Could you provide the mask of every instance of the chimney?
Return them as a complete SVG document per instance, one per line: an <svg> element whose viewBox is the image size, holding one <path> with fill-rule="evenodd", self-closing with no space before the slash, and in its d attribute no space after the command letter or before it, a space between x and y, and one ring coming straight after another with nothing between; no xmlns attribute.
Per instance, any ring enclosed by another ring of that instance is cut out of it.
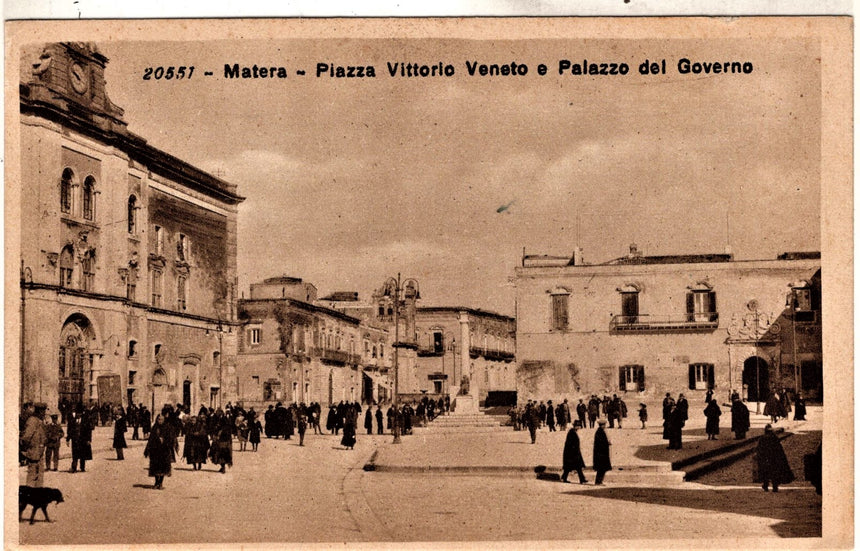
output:
<svg viewBox="0 0 860 551"><path fill-rule="evenodd" d="M629 244L629 249L628 258L632 258L641 257L641 253L638 249L637 245L634 243Z"/></svg>
<svg viewBox="0 0 860 551"><path fill-rule="evenodd" d="M580 247L575 247L573 253L573 261L572 265L576 266L580 266L584 264L582 253L583 253L583 249Z"/></svg>

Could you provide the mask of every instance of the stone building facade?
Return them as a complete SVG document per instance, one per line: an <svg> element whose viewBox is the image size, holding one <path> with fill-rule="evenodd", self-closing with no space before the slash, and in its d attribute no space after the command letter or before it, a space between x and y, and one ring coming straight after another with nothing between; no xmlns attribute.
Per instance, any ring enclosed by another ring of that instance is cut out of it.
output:
<svg viewBox="0 0 860 551"><path fill-rule="evenodd" d="M666 392L698 395L712 387L723 400L735 389L747 400L761 399L772 388L798 388L815 398L821 395L822 368L820 255L816 253L787 253L774 260L735 261L730 254L661 256L642 256L633 245L629 255L604 264L586 265L576 255L568 260L545 256L526 256L516 272L517 320L517 383L520 400L574 398L592 394L619 393L631 399L656 399Z"/></svg>
<svg viewBox="0 0 860 551"><path fill-rule="evenodd" d="M276 277L251 285L251 298L239 300L239 317L240 323L237 379L239 388L238 397L245 407L261 407L278 402L317 402L324 406L342 401L356 401L364 403L389 401L392 392L388 372L391 365L392 350L387 331L364 323L360 319L337 310L292 297L315 298L316 288L298 278Z"/></svg>
<svg viewBox="0 0 860 551"><path fill-rule="evenodd" d="M51 405L80 402L143 403L156 410L166 403L218 405L229 398L229 373L235 365L236 216L241 200L236 187L152 146L128 130L123 111L109 100L103 73L108 60L90 43L56 43L25 48L21 61L20 108L21 193L20 216L21 248L21 299L20 400L41 400Z"/></svg>

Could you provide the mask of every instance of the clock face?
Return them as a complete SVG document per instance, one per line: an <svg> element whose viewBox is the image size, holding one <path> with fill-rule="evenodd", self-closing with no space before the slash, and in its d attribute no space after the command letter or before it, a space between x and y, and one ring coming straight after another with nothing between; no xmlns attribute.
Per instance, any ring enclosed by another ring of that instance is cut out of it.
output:
<svg viewBox="0 0 860 551"><path fill-rule="evenodd" d="M89 74L87 68L77 63L73 63L70 68L69 72L71 81L72 88L77 92L83 94L88 89L89 83Z"/></svg>

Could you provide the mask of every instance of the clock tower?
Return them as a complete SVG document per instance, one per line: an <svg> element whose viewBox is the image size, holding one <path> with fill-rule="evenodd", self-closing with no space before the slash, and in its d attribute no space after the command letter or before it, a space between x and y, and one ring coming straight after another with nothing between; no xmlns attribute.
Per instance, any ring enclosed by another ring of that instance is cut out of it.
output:
<svg viewBox="0 0 860 551"><path fill-rule="evenodd" d="M82 123L95 126L106 132L126 134L126 123L123 119L123 109L112 103L106 93L104 72L107 59L93 43L74 42L48 44L24 50L21 62L21 98L77 119Z"/></svg>

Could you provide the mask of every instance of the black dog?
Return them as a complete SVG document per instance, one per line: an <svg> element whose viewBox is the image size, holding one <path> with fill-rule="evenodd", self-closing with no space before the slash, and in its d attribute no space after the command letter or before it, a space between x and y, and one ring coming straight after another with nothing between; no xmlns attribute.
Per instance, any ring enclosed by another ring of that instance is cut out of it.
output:
<svg viewBox="0 0 860 551"><path fill-rule="evenodd" d="M28 505L32 506L32 513L30 519L30 524L34 524L34 518L37 510L42 509L46 521L50 522L47 511L47 506L52 502L60 503L64 501L62 493L59 489L39 487L19 486L19 522L23 512Z"/></svg>

